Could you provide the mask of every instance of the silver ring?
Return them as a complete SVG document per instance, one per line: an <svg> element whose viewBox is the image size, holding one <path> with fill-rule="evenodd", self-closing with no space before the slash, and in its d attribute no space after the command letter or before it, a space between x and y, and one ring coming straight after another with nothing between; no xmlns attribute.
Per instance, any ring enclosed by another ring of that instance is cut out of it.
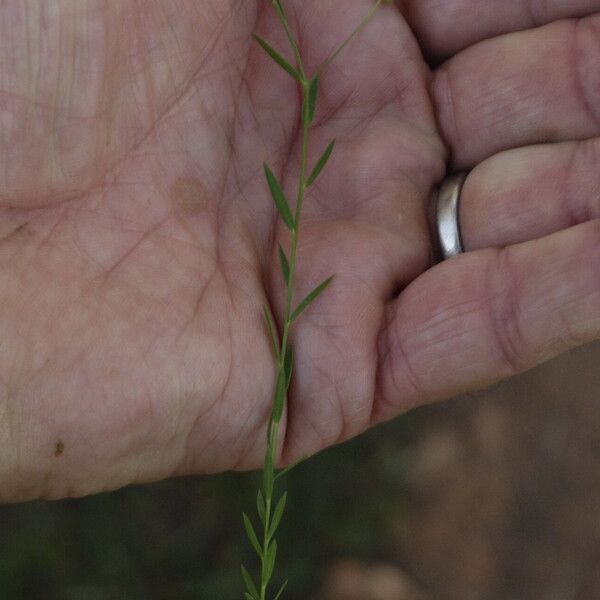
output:
<svg viewBox="0 0 600 600"><path fill-rule="evenodd" d="M439 251L442 261L463 253L464 249L461 236L459 214L460 198L463 186L467 176L465 172L448 178L443 182L438 192L435 207L434 222L438 240Z"/></svg>

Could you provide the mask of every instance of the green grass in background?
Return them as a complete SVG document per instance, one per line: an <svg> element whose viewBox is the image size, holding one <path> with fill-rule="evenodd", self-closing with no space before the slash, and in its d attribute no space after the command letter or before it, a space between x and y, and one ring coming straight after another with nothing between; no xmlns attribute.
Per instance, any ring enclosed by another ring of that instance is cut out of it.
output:
<svg viewBox="0 0 600 600"><path fill-rule="evenodd" d="M125 489L78 500L33 503L0 507L0 600L236 600L242 596L239 568L240 561L252 566L255 560L240 523L240 514L254 499L258 474L230 474L214 477L188 478ZM412 419L409 415L376 429L359 438L316 456L290 474L286 483L290 500L281 529L281 569L290 579L289 600L316 598L323 572L338 557L381 559L389 556L392 536L401 527L404 490L403 479Z"/></svg>

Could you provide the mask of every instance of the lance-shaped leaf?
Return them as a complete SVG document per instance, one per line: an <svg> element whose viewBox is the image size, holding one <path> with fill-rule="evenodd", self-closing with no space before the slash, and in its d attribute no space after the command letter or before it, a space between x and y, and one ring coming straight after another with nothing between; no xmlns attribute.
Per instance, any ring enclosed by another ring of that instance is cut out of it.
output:
<svg viewBox="0 0 600 600"><path fill-rule="evenodd" d="M259 542L253 526L250 520L247 515L243 512L243 520L245 529L248 537L255 551L257 552L258 556L262 558L263 555L261 546Z"/></svg>
<svg viewBox="0 0 600 600"><path fill-rule="evenodd" d="M283 516L287 499L287 492L283 494L283 495L277 504L274 511L273 516L270 527L268 533L268 538L272 539L276 532Z"/></svg>
<svg viewBox="0 0 600 600"><path fill-rule="evenodd" d="M275 475L275 481L279 481L278 480L286 475L295 468L307 460L307 457L302 457L281 470Z"/></svg>
<svg viewBox="0 0 600 600"><path fill-rule="evenodd" d="M311 125L314 120L320 82L318 74L308 83L308 90L305 96L305 100L303 110L303 120L306 125Z"/></svg>
<svg viewBox="0 0 600 600"><path fill-rule="evenodd" d="M243 564L241 567L242 576L244 580L247 590L247 597L249 596L255 600L258 600L259 596L257 588L250 574Z"/></svg>
<svg viewBox="0 0 600 600"><path fill-rule="evenodd" d="M261 490L259 488L257 496L257 511L261 522L265 525L266 508L266 504Z"/></svg>
<svg viewBox="0 0 600 600"><path fill-rule="evenodd" d="M282 57L280 53L276 50L265 40L256 34L254 34L254 38L270 57L282 68L297 81L302 82L303 79L300 73Z"/></svg>
<svg viewBox="0 0 600 600"><path fill-rule="evenodd" d="M267 585L269 583L272 577L276 560L277 550L277 541L273 540L267 550L265 561L265 570L264 581Z"/></svg>
<svg viewBox="0 0 600 600"><path fill-rule="evenodd" d="M248 592L245 592L245 600L258 600L258 597L254 597L253 595Z"/></svg>
<svg viewBox="0 0 600 600"><path fill-rule="evenodd" d="M290 277L290 267L288 259L285 252L279 244L279 257L282 273L284 277L285 282L289 285Z"/></svg>
<svg viewBox="0 0 600 600"><path fill-rule="evenodd" d="M273 409L271 418L273 423L279 423L281 420L285 403L286 391L286 385L287 379L285 369L280 369L278 373Z"/></svg>
<svg viewBox="0 0 600 600"><path fill-rule="evenodd" d="M281 186L279 182L267 164L265 164L264 167L266 177L271 193L274 202L281 217L288 228L292 231L295 229L295 222L288 202Z"/></svg>
<svg viewBox="0 0 600 600"><path fill-rule="evenodd" d="M333 276L331 276L314 289L311 293L307 295L297 307L294 311L291 318L292 321L296 320L305 309L317 299L330 284L333 279Z"/></svg>
<svg viewBox="0 0 600 600"><path fill-rule="evenodd" d="M281 597L288 584L288 581L285 581L274 598L274 600L280 600Z"/></svg>
<svg viewBox="0 0 600 600"><path fill-rule="evenodd" d="M272 346L273 351L276 359L279 360L279 356L280 354L278 338L276 334L276 327L273 320L270 309L265 305L263 308L263 312L268 331Z"/></svg>
<svg viewBox="0 0 600 600"><path fill-rule="evenodd" d="M323 154L320 158L313 170L307 181L306 185L311 186L317 179L330 159L336 143L336 140L333 140L328 146Z"/></svg>

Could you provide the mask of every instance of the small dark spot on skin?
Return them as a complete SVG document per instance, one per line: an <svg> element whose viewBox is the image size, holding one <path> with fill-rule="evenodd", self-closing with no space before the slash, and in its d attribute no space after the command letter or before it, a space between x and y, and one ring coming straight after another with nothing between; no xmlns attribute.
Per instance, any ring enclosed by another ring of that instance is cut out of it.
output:
<svg viewBox="0 0 600 600"><path fill-rule="evenodd" d="M206 206L206 191L199 180L192 178L180 178L175 181L172 190L172 197L176 208L180 211L190 213L197 213L202 211Z"/></svg>
<svg viewBox="0 0 600 600"><path fill-rule="evenodd" d="M64 451L64 443L60 440L56 443L55 448L54 455L57 457L62 455Z"/></svg>

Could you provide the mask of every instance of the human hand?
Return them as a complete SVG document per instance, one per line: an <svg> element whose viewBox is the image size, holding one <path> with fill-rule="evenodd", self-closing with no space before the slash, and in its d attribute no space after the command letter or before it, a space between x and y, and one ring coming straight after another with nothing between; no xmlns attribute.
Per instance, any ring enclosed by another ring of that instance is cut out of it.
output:
<svg viewBox="0 0 600 600"><path fill-rule="evenodd" d="M65 1L57 11L39 0L8 0L0 9L2 75L0 157L4 181L0 194L0 385L0 495L5 499L78 495L174 475L259 467L272 395L274 368L260 309L266 300L280 313L281 292L275 240L282 236L261 174L266 159L290 185L294 178L298 91L250 41L254 29L282 49L286 47L267 2L221 0L147 1L143 15L134 1L106 4ZM598 16L532 30L528 18L498 2L486 34L499 37L460 52L481 37L480 1L418 1L386 7L324 77L311 154L314 160L333 136L339 140L334 157L306 204L299 259L299 297L332 272L336 282L303 317L295 331L296 373L290 396L283 461L317 451L411 407L491 383L600 335L597 119ZM463 192L462 225L467 254L430 269L430 240L425 214L429 196L444 175L449 152L457 168L474 168ZM289 1L308 65L315 65L356 25L370 4L365 0ZM600 3L564 1L546 21L600 11ZM473 17L443 36L444 19L453 20L460 4ZM432 74L422 57L420 46L434 59L457 55ZM562 43L574 44L570 63Z"/></svg>

